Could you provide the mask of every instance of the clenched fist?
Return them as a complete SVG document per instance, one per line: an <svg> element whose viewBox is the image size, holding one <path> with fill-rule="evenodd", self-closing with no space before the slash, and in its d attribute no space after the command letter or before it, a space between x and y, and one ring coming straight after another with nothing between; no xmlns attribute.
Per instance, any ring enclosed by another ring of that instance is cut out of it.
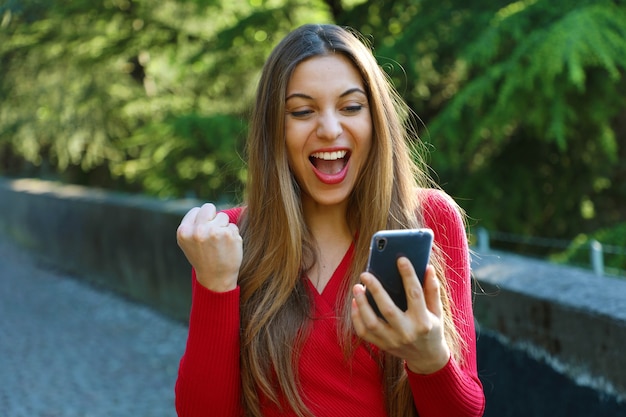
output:
<svg viewBox="0 0 626 417"><path fill-rule="evenodd" d="M224 213L217 213L217 209L213 204L207 203L200 208L196 207L190 210L183 218L177 230L177 241L184 254L195 270L198 282L205 287L213 291L220 292L230 291L236 288L239 271L241 265L243 252L242 245L242 240L237 226L229 221L228 216Z"/></svg>

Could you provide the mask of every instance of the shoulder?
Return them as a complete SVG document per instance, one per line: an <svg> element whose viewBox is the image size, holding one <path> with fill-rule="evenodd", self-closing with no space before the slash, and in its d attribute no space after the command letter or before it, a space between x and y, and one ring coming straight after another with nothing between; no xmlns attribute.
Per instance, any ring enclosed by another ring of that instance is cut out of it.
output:
<svg viewBox="0 0 626 417"><path fill-rule="evenodd" d="M458 227L464 228L463 212L453 198L443 191L438 189L426 188L428 189L419 189L420 201L421 199L422 214L426 225L433 226L443 224L449 224Z"/></svg>
<svg viewBox="0 0 626 417"><path fill-rule="evenodd" d="M238 207L235 207L227 209L221 210L219 211L223 212L228 215L230 223L238 224L244 209L243 205Z"/></svg>
<svg viewBox="0 0 626 417"><path fill-rule="evenodd" d="M442 191L433 189L421 190L422 196L422 213L425 227L432 229L435 237L435 245L440 252L446 265L448 283L462 284L469 281L470 271L470 262L468 241L463 211L449 195Z"/></svg>
<svg viewBox="0 0 626 417"><path fill-rule="evenodd" d="M453 198L443 191L435 189L420 189L420 196L424 226L433 230L435 237L435 243L443 250L448 253L448 257L457 257L451 252L460 251L464 252L468 249L467 234L463 211L453 199Z"/></svg>

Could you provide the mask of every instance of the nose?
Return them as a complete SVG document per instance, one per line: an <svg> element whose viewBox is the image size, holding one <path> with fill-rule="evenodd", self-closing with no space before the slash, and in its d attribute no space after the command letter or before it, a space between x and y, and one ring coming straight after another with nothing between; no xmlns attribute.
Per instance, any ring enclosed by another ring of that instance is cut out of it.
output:
<svg viewBox="0 0 626 417"><path fill-rule="evenodd" d="M333 140L340 136L343 131L343 128L339 119L337 115L333 112L329 111L321 114L318 121L317 132L316 132L318 137L324 139Z"/></svg>

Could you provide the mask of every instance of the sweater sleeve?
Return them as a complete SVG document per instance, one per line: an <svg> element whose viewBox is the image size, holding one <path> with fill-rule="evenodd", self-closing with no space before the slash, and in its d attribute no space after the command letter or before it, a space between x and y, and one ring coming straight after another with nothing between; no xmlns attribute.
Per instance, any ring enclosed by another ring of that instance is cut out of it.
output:
<svg viewBox="0 0 626 417"><path fill-rule="evenodd" d="M202 286L196 278L195 269L192 273L191 310L189 317L189 333L187 337L187 345L179 366L175 389L176 397L176 411L179 417L193 417L216 416L233 417L241 415L241 382L239 357L240 353L239 312L239 288L223 293L214 292ZM229 221L236 224L244 208L237 207L223 211L228 215Z"/></svg>
<svg viewBox="0 0 626 417"><path fill-rule="evenodd" d="M223 293L214 292L199 284L193 270L192 277L192 300L186 349L181 359L175 387L175 404L178 417L194 417L217 416L230 417L241 416L240 345L240 292L239 287L231 291ZM226 211L231 222L236 222L241 209Z"/></svg>
<svg viewBox="0 0 626 417"><path fill-rule="evenodd" d="M185 351L180 362L178 376L175 387L175 405L179 417L196 417L211 415L229 417L239 416L241 408L240 403L241 391L239 349L240 338L239 329L239 288L225 293L217 293L207 289L197 282L194 271L192 289L192 304L190 316L188 337Z"/></svg>
<svg viewBox="0 0 626 417"><path fill-rule="evenodd" d="M483 416L485 401L482 385L477 374L476 351L476 335L473 315L469 249L464 224L457 206L447 194L439 191L428 190L424 200L424 218L426 225L434 231L435 239L435 246L445 263L445 272L454 322L463 344L460 361L451 358L446 366L437 372L427 375L419 375L407 370L416 406L420 417L430 417L453 416L458 417Z"/></svg>

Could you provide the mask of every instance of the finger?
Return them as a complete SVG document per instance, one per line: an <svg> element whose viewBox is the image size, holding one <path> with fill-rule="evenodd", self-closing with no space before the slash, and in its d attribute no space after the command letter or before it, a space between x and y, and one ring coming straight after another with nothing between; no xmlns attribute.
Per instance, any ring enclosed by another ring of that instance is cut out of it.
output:
<svg viewBox="0 0 626 417"><path fill-rule="evenodd" d="M186 213L181 222L177 230L177 237L180 241L181 238L188 238L192 235L193 231L193 226L195 222L196 216L200 209L199 207L194 207Z"/></svg>
<svg viewBox="0 0 626 417"><path fill-rule="evenodd" d="M402 313L391 298L380 282L375 276L368 272L363 272L360 277L365 289L369 292L380 312L388 322ZM364 321L367 326L375 326L379 324L380 319L371 306L367 297L364 292L363 296L357 299L361 312Z"/></svg>
<svg viewBox="0 0 626 417"><path fill-rule="evenodd" d="M225 227L229 226L230 222L230 220L227 214L223 212L218 212L215 216L212 221L217 226Z"/></svg>
<svg viewBox="0 0 626 417"><path fill-rule="evenodd" d="M235 238L240 238L238 233L233 233L233 229L229 227L229 218L227 214L222 212L217 213L211 220L206 220L203 222L198 222L199 212L194 225L193 238L195 241L200 243L211 242L214 244L225 238L230 239ZM207 207L208 216L209 216L214 209L210 207ZM204 217L208 219L209 217Z"/></svg>
<svg viewBox="0 0 626 417"><path fill-rule="evenodd" d="M195 224L200 225L204 224L214 219L216 215L217 210L214 204L210 203L204 203L199 210L195 218Z"/></svg>
<svg viewBox="0 0 626 417"><path fill-rule="evenodd" d="M441 285L436 275L435 268L431 265L429 265L426 270L424 281L424 294L427 307L429 311L439 318L443 318L443 308L441 300L440 285Z"/></svg>
<svg viewBox="0 0 626 417"><path fill-rule="evenodd" d="M361 315L361 310L358 303L357 299L365 295L365 287L360 284L356 284L353 288L353 298L351 304L351 317L352 321L356 334L362 337L366 334L366 328Z"/></svg>
<svg viewBox="0 0 626 417"><path fill-rule="evenodd" d="M188 211L185 215L181 221L181 223L185 223L186 224L194 221L197 214L200 209L199 207L194 207Z"/></svg>
<svg viewBox="0 0 626 417"><path fill-rule="evenodd" d="M424 292L413 266L407 257L400 257L397 262L397 266L403 281L407 302L408 311L412 311L419 317L425 317L427 313L427 308L424 297Z"/></svg>
<svg viewBox="0 0 626 417"><path fill-rule="evenodd" d="M365 286L357 283L353 288L353 293L354 297L351 306L351 318L356 334L364 340L380 347L381 341L386 339L386 335L385 330L387 325L379 318L371 307L367 299Z"/></svg>
<svg viewBox="0 0 626 417"><path fill-rule="evenodd" d="M234 223L229 223L227 227L227 228L231 230L231 234L232 233L235 235L240 236L239 230L238 226Z"/></svg>

